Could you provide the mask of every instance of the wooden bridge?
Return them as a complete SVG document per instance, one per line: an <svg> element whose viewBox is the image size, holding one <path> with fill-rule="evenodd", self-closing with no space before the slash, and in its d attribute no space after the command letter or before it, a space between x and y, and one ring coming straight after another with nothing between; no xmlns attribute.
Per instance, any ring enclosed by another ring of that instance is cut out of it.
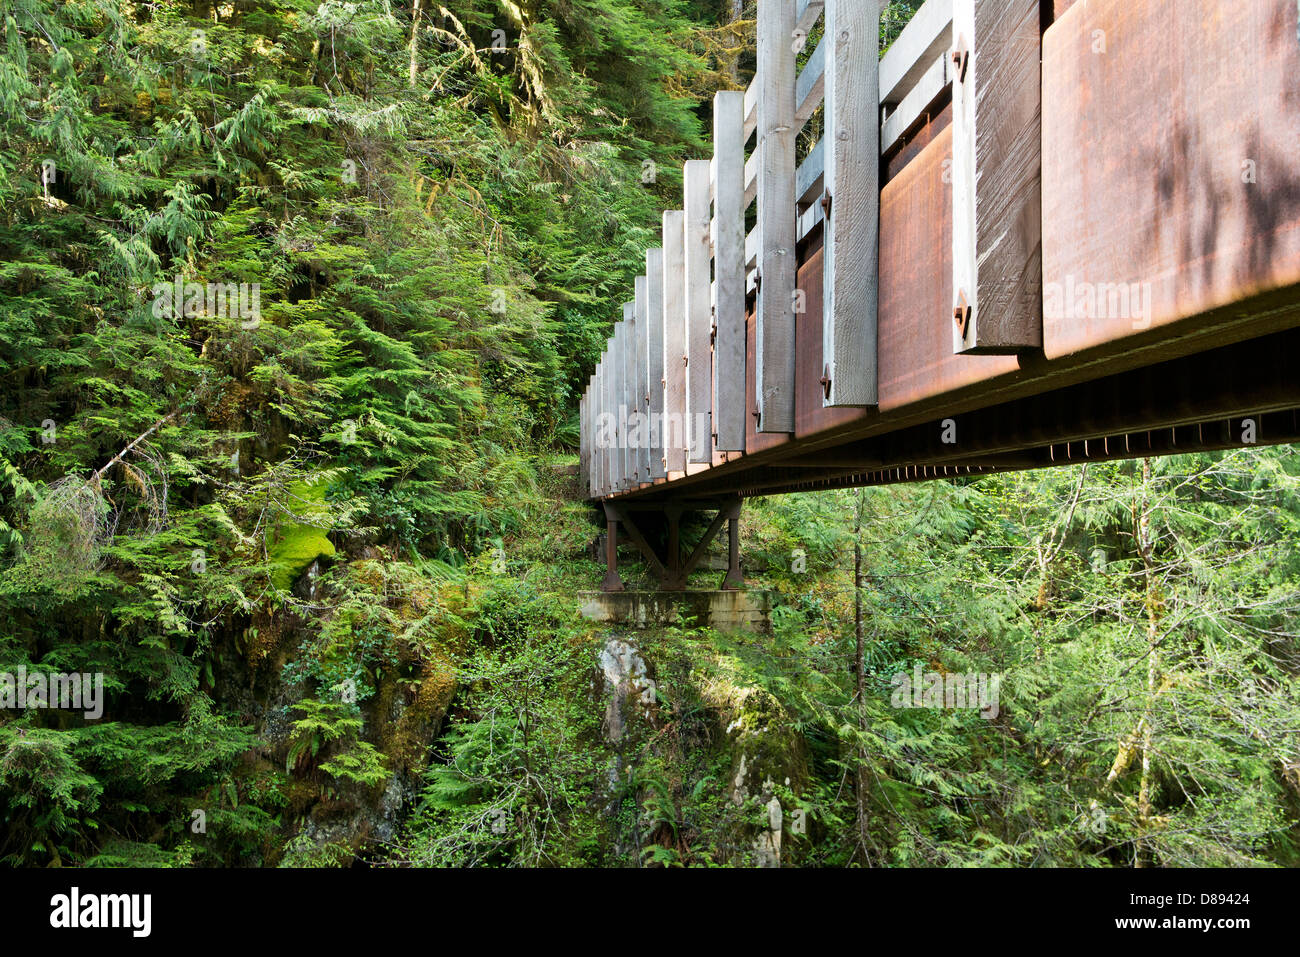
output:
<svg viewBox="0 0 1300 957"><path fill-rule="evenodd" d="M928 0L881 59L877 0L759 0L756 78L746 92L719 92L714 101L714 155L685 165L683 209L663 213L663 246L647 251L646 267L581 400L582 470L608 521L606 589L617 590L616 548L620 526L667 588L679 588L725 521L730 527L732 560L724 588L739 583L736 521L744 496L938 479L1068 463L1297 441L1300 433L1300 8L1298 0ZM718 509L709 531L689 556L681 555L678 518L688 510ZM666 552L651 546L646 520L665 523Z"/></svg>

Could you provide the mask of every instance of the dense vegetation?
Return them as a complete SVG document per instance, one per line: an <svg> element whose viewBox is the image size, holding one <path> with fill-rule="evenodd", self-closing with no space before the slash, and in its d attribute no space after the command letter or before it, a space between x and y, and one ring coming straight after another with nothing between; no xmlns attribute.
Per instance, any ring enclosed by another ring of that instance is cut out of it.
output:
<svg viewBox="0 0 1300 957"><path fill-rule="evenodd" d="M10 0L3 9L0 95L0 672L103 672L107 704L98 721L64 709L0 712L0 857L23 865L698 864L774 861L771 800L786 814L780 860L804 864L1083 864L1296 863L1298 802L1296 656L1300 460L1287 448L754 503L744 520L751 579L777 591L773 635L725 636L683 625L628 635L655 680L655 693L627 705L623 735L612 735L599 657L612 637L580 617L575 593L599 579L587 547L597 531L572 482L576 398L680 183L680 160L705 154L711 92L746 82L753 4L696 0L459 0L449 2ZM891 706L893 675L932 670L1002 675L999 714ZM189 300L186 283L258 286L258 310ZM161 291L179 283L185 308L155 309ZM913 3L890 3L886 31L895 36Z"/></svg>

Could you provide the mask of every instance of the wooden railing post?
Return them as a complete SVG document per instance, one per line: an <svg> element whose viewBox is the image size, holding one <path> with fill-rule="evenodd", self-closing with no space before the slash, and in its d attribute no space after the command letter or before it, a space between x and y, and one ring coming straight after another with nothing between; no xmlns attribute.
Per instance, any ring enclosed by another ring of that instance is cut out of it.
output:
<svg viewBox="0 0 1300 957"><path fill-rule="evenodd" d="M758 413L758 432L790 433L794 428L795 337L794 296L796 285L795 131L795 4L789 0L760 0L758 11L757 61L758 69L758 185L759 278L756 333L756 409Z"/></svg>
<svg viewBox="0 0 1300 957"><path fill-rule="evenodd" d="M651 480L666 478L667 472L664 463L664 433L663 428L665 367L664 363L663 248L653 248L646 251L646 279L648 363L649 412L651 416L651 431L650 470Z"/></svg>
<svg viewBox="0 0 1300 957"><path fill-rule="evenodd" d="M613 451L612 458L615 464L615 479L611 487L611 492L621 492L627 487L627 472L624 437L625 421L620 409L623 403L623 389L626 377L623 365L623 343L625 339L625 325L621 320L615 324L613 345L611 351L613 389L610 413L614 416Z"/></svg>
<svg viewBox="0 0 1300 957"><path fill-rule="evenodd" d="M867 406L877 404L877 330L879 239L879 0L825 0L825 36L831 52L825 63L825 160L823 316L823 400L825 406Z"/></svg>
<svg viewBox="0 0 1300 957"><path fill-rule="evenodd" d="M745 232L744 181L744 93L737 90L716 93L714 104L714 269L716 288L714 359L716 417L714 424L718 450L744 452L746 429L746 345L744 251Z"/></svg>
<svg viewBox="0 0 1300 957"><path fill-rule="evenodd" d="M580 481L590 489L589 472L589 445L587 440L589 405L586 393L580 398L579 411L579 435L580 439L579 458L579 471Z"/></svg>
<svg viewBox="0 0 1300 957"><path fill-rule="evenodd" d="M614 455L616 448L616 416L613 410L613 389L614 375L611 337L604 365L603 408L607 419L604 456L604 495L608 495L615 490L616 474L616 466Z"/></svg>
<svg viewBox="0 0 1300 957"><path fill-rule="evenodd" d="M695 464L712 464L711 386L711 329L710 180L710 162L694 159L684 165L684 308L687 364L686 425L689 450L688 461Z"/></svg>
<svg viewBox="0 0 1300 957"><path fill-rule="evenodd" d="M634 285L634 311L636 334L634 408L637 414L637 428L638 444L636 452L638 467L638 483L647 483L651 481L650 464L648 406L648 357L647 280L645 276L637 276Z"/></svg>
<svg viewBox="0 0 1300 957"><path fill-rule="evenodd" d="M663 213L663 279L662 290L663 312L664 410L663 440L665 451L665 467L671 479L675 473L684 473L686 469L685 425L686 403L686 364L684 257L684 212L677 210Z"/></svg>
<svg viewBox="0 0 1300 957"><path fill-rule="evenodd" d="M623 320L620 326L622 336L619 346L620 382L618 402L619 434L619 443L623 466L623 477L622 488L626 490L634 488L638 485L636 470L637 464L635 453L629 442L631 402L631 397L635 387L635 335L634 302L623 304Z"/></svg>
<svg viewBox="0 0 1300 957"><path fill-rule="evenodd" d="M1042 294L1040 9L1039 0L953 0L953 344L955 353L1010 353L1042 346Z"/></svg>

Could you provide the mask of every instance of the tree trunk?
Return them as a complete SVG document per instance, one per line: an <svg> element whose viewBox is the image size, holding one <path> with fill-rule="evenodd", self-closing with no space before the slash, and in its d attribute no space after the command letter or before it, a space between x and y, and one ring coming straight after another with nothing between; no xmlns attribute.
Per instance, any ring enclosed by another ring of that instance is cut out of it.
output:
<svg viewBox="0 0 1300 957"><path fill-rule="evenodd" d="M418 42L418 33L421 16L422 0L413 0L412 11L412 28L409 51L409 88L415 89L418 70L417 58Z"/></svg>
<svg viewBox="0 0 1300 957"><path fill-rule="evenodd" d="M1151 754L1153 742L1153 712L1158 683L1158 641L1160 597L1153 566L1153 544L1151 540L1149 498L1151 475L1151 460L1145 457L1142 461L1142 491L1140 502L1134 503L1135 535L1138 551L1143 563L1147 620L1148 662L1141 745L1141 773L1138 798L1138 835L1136 843L1134 867L1147 868L1152 862L1152 853L1146 838L1151 814Z"/></svg>
<svg viewBox="0 0 1300 957"><path fill-rule="evenodd" d="M865 490L859 488L856 502L854 528L854 596L855 650L853 662L854 687L859 731L865 733L867 727L865 703L864 626L862 603L862 590L863 586L861 533L865 500ZM858 747L854 787L856 806L856 831L857 855L865 866L872 866L868 850L870 839L868 826L869 820L867 801L868 786L867 757L864 744Z"/></svg>

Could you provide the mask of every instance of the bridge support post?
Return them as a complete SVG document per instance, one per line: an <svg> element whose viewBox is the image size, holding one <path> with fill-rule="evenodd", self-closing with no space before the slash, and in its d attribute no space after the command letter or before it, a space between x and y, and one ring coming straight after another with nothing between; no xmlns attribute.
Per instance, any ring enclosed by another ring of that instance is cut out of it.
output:
<svg viewBox="0 0 1300 957"><path fill-rule="evenodd" d="M730 510L728 517L728 535L729 539L728 562L728 568L721 585L721 590L737 590L744 586L743 577L739 561L739 518L743 500L738 500Z"/></svg>
<svg viewBox="0 0 1300 957"><path fill-rule="evenodd" d="M722 590L735 590L744 586L739 560L739 520L743 499L735 495L717 503L697 506L674 503L666 503L640 507L641 512L655 512L662 515L666 528L666 548L661 559L656 547L648 541L633 516L633 508L627 504L603 503L607 523L606 552L606 573L601 589L605 592L618 592L625 589L617 570L617 554L618 532L621 526L626 541L636 547L646 561L649 572L658 580L661 591L685 591L689 577L699 565L725 523L729 526L728 567L721 586ZM681 544L681 518L687 511L716 508L717 512L711 523L689 554L684 556Z"/></svg>
<svg viewBox="0 0 1300 957"><path fill-rule="evenodd" d="M604 507L607 528L606 537L606 572L601 585L601 591L609 593L624 591L624 586L617 570L617 540L619 523L614 508L606 503Z"/></svg>
<svg viewBox="0 0 1300 957"><path fill-rule="evenodd" d="M668 525L667 560L662 586L664 590L675 591L685 590L686 585L686 576L683 572L680 544L680 520L683 509L679 506L669 505L664 510Z"/></svg>

